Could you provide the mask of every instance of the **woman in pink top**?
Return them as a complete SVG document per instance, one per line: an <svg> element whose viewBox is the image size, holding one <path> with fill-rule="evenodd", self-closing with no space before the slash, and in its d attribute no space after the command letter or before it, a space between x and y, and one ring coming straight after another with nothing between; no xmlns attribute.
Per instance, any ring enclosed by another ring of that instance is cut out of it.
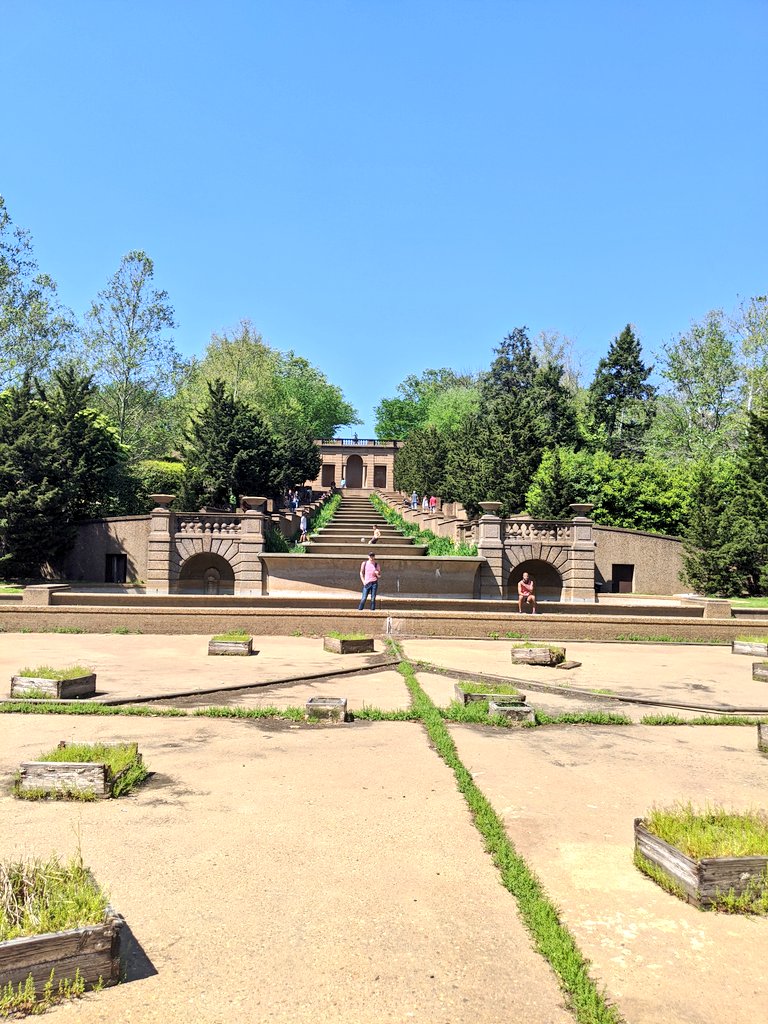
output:
<svg viewBox="0 0 768 1024"><path fill-rule="evenodd" d="M363 610L365 606L366 600L369 594L371 598L371 611L375 611L375 602L379 578L381 574L381 570L379 565L375 560L374 552L369 552L368 560L361 563L360 570L360 578L363 588L361 601L357 610Z"/></svg>

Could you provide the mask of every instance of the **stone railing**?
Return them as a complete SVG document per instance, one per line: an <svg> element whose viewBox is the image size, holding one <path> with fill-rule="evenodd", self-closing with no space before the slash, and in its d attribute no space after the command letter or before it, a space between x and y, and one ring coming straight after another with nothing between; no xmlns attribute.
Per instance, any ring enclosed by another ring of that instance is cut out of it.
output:
<svg viewBox="0 0 768 1024"><path fill-rule="evenodd" d="M573 525L571 521L531 519L504 519L503 541L515 541L542 540L570 544L573 539Z"/></svg>
<svg viewBox="0 0 768 1024"><path fill-rule="evenodd" d="M189 535L201 535L205 534L220 535L235 535L241 532L241 518L238 514L220 513L183 513L176 516L176 532Z"/></svg>
<svg viewBox="0 0 768 1024"><path fill-rule="evenodd" d="M356 438L335 438L331 439L321 439L315 443L325 446L378 447L397 447L403 443L395 440L368 439Z"/></svg>

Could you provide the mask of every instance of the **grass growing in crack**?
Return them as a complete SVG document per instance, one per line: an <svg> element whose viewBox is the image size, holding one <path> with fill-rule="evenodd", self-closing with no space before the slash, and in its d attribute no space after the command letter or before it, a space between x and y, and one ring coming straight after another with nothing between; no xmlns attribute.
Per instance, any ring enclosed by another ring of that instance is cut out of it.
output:
<svg viewBox="0 0 768 1024"><path fill-rule="evenodd" d="M708 726L752 726L760 724L768 724L768 716L749 716L733 714L729 715L724 714L716 715L700 715L689 718L670 713L648 715L641 717L640 724L655 726L699 725Z"/></svg>
<svg viewBox="0 0 768 1024"><path fill-rule="evenodd" d="M486 848L500 872L502 883L517 900L522 918L533 938L537 949L550 963L570 1001L580 1024L619 1024L621 1019L617 1010L610 1005L589 974L589 965L577 947L574 938L559 918L557 910L545 892L539 880L516 850L506 833L504 824L480 790L459 757L455 745L437 708L422 689L410 664L404 660L398 668L411 694L413 709L419 714L438 753L454 773L458 787L468 804L476 827L483 837Z"/></svg>
<svg viewBox="0 0 768 1024"><path fill-rule="evenodd" d="M441 717L448 721L463 723L488 725L506 728L515 727L531 727L533 723L520 723L501 715L489 715L489 701L473 701L466 705L453 701L445 708L437 708Z"/></svg>
<svg viewBox="0 0 768 1024"><path fill-rule="evenodd" d="M97 798L94 791L64 787L54 789L36 788L21 789L19 785L21 777L17 775L13 789L13 795L18 799L29 801L40 801L51 800L55 801L94 802Z"/></svg>
<svg viewBox="0 0 768 1024"><path fill-rule="evenodd" d="M131 705L113 706L96 703L74 702L51 702L47 703L29 702L20 699L0 703L0 714L37 714L115 716L164 717L184 717L187 713L184 709L154 707L147 705Z"/></svg>
<svg viewBox="0 0 768 1024"><path fill-rule="evenodd" d="M103 921L108 899L95 883L79 852L67 862L63 862L55 855L46 860L40 858L14 861L0 862L0 941L97 924Z"/></svg>
<svg viewBox="0 0 768 1024"><path fill-rule="evenodd" d="M20 669L17 675L24 677L54 680L69 680L92 675L92 669L82 665L74 665L58 669L48 665L41 665L33 668L27 667Z"/></svg>
<svg viewBox="0 0 768 1024"><path fill-rule="evenodd" d="M604 725L633 725L632 719L625 715L618 713L599 711L566 712L556 715L549 715L543 712L535 711L536 725L573 724Z"/></svg>
<svg viewBox="0 0 768 1024"><path fill-rule="evenodd" d="M306 718L304 708L295 707L279 708L270 705L250 708L236 706L232 707L226 706L214 705L195 709L193 715L197 717L252 719L269 719L282 718L294 721L302 721Z"/></svg>
<svg viewBox="0 0 768 1024"><path fill-rule="evenodd" d="M383 710L379 708L365 706L361 709L350 713L353 720L381 721L416 721L420 720L418 714L411 709Z"/></svg>
<svg viewBox="0 0 768 1024"><path fill-rule="evenodd" d="M720 857L768 856L768 815L761 811L734 812L715 806L697 809L690 803L684 804L680 803L667 807L653 807L645 818L645 827L652 833L693 859Z"/></svg>

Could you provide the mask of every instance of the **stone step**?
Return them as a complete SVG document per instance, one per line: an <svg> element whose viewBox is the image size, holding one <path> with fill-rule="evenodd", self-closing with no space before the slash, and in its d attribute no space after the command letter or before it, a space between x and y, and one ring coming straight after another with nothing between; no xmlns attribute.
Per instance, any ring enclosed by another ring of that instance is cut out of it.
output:
<svg viewBox="0 0 768 1024"><path fill-rule="evenodd" d="M364 558L370 550L375 550L380 556L421 556L426 555L427 545L403 544L389 544L385 546L380 543L373 546L366 543L346 544L321 544L310 542L304 546L308 554L336 555L359 555Z"/></svg>

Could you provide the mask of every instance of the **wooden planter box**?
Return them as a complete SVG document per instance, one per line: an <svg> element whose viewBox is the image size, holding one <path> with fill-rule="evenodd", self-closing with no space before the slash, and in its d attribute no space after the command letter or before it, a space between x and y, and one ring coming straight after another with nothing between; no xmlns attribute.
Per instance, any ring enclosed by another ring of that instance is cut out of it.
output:
<svg viewBox="0 0 768 1024"><path fill-rule="evenodd" d="M752 676L753 680L764 681L768 682L768 662L754 662L752 666Z"/></svg>
<svg viewBox="0 0 768 1024"><path fill-rule="evenodd" d="M641 818L634 822L635 850L655 865L677 886L685 892L688 902L700 908L714 905L718 893L727 893L732 889L737 897L745 892L750 885L763 876L768 865L768 857L762 856L703 858L697 861L689 858L678 849L649 832Z"/></svg>
<svg viewBox="0 0 768 1024"><path fill-rule="evenodd" d="M208 655L239 656L251 656L253 652L252 650L253 638L249 637L247 640L239 641L221 641L210 639L208 646Z"/></svg>
<svg viewBox="0 0 768 1024"><path fill-rule="evenodd" d="M83 697L94 697L96 692L96 673L72 679L49 679L20 676L12 676L10 694L12 698L23 698L30 690L44 692L46 696L55 699L69 699Z"/></svg>
<svg viewBox="0 0 768 1024"><path fill-rule="evenodd" d="M535 647L527 648L513 648L511 652L512 661L516 663L555 667L564 661L566 652L564 648Z"/></svg>
<svg viewBox="0 0 768 1024"><path fill-rule="evenodd" d="M18 793L33 792L43 790L51 794L72 792L91 793L98 799L104 799L112 796L114 786L129 768L113 777L105 763L95 762L23 762L20 767L17 789ZM137 744L134 744L137 759L141 760Z"/></svg>
<svg viewBox="0 0 768 1024"><path fill-rule="evenodd" d="M506 698L497 697L489 701L489 716L501 716L521 724L528 722L535 723L535 716L534 709L517 702L511 701Z"/></svg>
<svg viewBox="0 0 768 1024"><path fill-rule="evenodd" d="M356 639L343 639L326 636L324 639L324 650L332 653L341 654L374 653L374 642L373 638Z"/></svg>
<svg viewBox="0 0 768 1024"><path fill-rule="evenodd" d="M0 943L0 989L9 983L15 987L25 982L31 974L39 995L53 972L54 993L58 986L58 981L65 979L74 980L77 969L87 985L97 984L101 978L104 985L115 985L120 979L120 950L124 919L108 906L103 923L60 932L17 938Z"/></svg>
<svg viewBox="0 0 768 1024"><path fill-rule="evenodd" d="M747 655L759 657L768 657L768 642L755 642L734 640L732 643L732 653L735 654Z"/></svg>
<svg viewBox="0 0 768 1024"><path fill-rule="evenodd" d="M455 698L457 702L465 706L473 702L486 701L490 702L492 701L516 704L523 704L526 700L526 694L510 694L465 692L457 682L454 686Z"/></svg>
<svg viewBox="0 0 768 1024"><path fill-rule="evenodd" d="M757 729L757 742L758 750L764 753L768 754L768 725L764 724L758 724Z"/></svg>
<svg viewBox="0 0 768 1024"><path fill-rule="evenodd" d="M305 707L305 717L344 723L347 719L347 698L335 697L313 697L307 700Z"/></svg>

